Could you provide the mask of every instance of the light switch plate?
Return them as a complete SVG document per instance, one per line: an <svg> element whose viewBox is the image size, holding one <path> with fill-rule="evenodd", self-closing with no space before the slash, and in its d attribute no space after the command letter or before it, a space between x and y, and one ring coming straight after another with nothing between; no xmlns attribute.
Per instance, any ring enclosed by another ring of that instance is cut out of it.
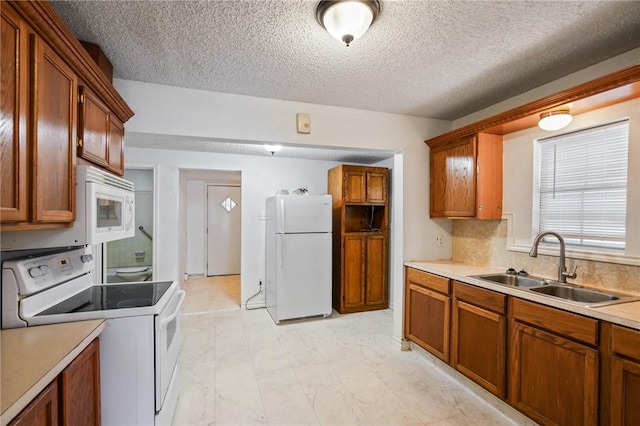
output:
<svg viewBox="0 0 640 426"><path fill-rule="evenodd" d="M310 126L310 114L302 113L297 113L296 117L297 127L297 132L303 134L310 134L311 131Z"/></svg>

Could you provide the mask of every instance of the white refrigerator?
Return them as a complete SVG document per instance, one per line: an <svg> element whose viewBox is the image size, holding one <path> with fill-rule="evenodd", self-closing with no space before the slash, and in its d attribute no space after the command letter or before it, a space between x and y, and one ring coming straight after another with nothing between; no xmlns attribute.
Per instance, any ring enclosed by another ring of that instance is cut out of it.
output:
<svg viewBox="0 0 640 426"><path fill-rule="evenodd" d="M332 311L332 200L330 195L277 195L266 199L266 308L276 323L285 320L315 316L330 316Z"/></svg>

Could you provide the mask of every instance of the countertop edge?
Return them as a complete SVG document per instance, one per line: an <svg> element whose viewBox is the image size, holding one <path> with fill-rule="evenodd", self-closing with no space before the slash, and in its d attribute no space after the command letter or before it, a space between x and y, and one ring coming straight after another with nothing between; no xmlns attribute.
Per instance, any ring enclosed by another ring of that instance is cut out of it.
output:
<svg viewBox="0 0 640 426"><path fill-rule="evenodd" d="M83 350L96 338L100 335L106 326L106 321L103 320L64 357L35 384L20 397L0 415L0 425L5 426L12 420L56 378Z"/></svg>
<svg viewBox="0 0 640 426"><path fill-rule="evenodd" d="M622 306L624 303L602 307L583 307L557 299L521 290L517 288L490 283L467 275L460 275L449 270L440 269L444 266L447 269L458 268L463 269L474 270L474 273L468 275L475 275L497 273L504 273L504 269L467 264L461 262L437 260L426 260L424 261L409 261L403 262L405 266L442 276L479 287L505 294L511 295L522 299L589 317L606 321L638 330L640 330L640 322L603 311L614 306ZM631 303L640 303L640 302L628 302ZM638 315L640 319L640 312Z"/></svg>

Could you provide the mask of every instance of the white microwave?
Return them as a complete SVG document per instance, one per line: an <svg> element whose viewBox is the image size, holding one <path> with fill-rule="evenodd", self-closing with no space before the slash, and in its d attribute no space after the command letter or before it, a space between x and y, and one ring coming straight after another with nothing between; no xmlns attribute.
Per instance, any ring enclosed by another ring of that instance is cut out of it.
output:
<svg viewBox="0 0 640 426"><path fill-rule="evenodd" d="M3 232L1 236L2 251L76 246L102 243L131 237L135 236L135 199L133 183L112 174L91 166L80 165L76 170L76 219L69 228L39 230Z"/></svg>

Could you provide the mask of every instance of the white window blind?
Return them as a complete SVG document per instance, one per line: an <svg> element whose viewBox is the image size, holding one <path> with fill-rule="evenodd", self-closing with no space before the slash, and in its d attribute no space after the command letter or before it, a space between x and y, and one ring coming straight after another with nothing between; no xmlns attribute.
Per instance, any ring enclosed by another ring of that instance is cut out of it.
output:
<svg viewBox="0 0 640 426"><path fill-rule="evenodd" d="M629 126L628 119L579 131L540 140L539 163L539 231L555 231L564 236L567 243L581 246L602 247L625 250L627 185L628 143Z"/></svg>

